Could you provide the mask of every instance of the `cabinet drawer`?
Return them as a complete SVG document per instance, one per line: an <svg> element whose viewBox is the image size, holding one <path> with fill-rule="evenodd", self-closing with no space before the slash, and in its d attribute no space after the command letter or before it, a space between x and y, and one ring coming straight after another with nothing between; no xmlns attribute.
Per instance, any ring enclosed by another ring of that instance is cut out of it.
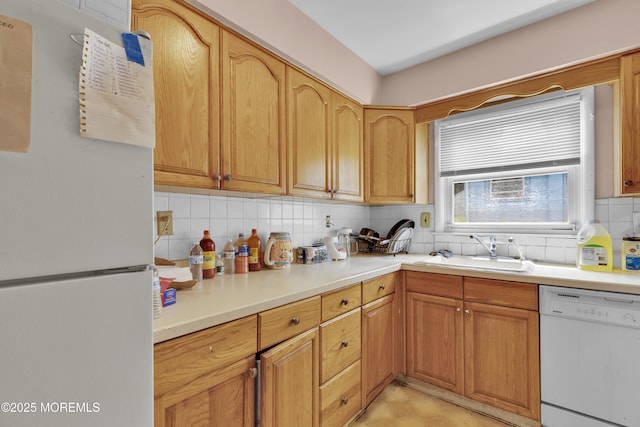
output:
<svg viewBox="0 0 640 427"><path fill-rule="evenodd" d="M361 285L359 284L322 295L322 323L337 316L345 313L361 305Z"/></svg>
<svg viewBox="0 0 640 427"><path fill-rule="evenodd" d="M417 272L411 271L405 271L406 291L433 295L457 299L462 299L463 295L463 277L461 276L442 274Z"/></svg>
<svg viewBox="0 0 640 427"><path fill-rule="evenodd" d="M395 290L398 273L396 272L382 276L363 282L363 287L362 291L363 297L363 305L389 294L393 293Z"/></svg>
<svg viewBox="0 0 640 427"><path fill-rule="evenodd" d="M278 343L314 327L320 324L321 302L320 296L316 296L308 299L272 309L258 314L259 326L259 332L258 336L259 346L259 350L261 350Z"/></svg>
<svg viewBox="0 0 640 427"><path fill-rule="evenodd" d="M154 395L160 395L182 384L208 372L235 362L256 352L257 322L256 316L254 315L167 341L159 343L154 346Z"/></svg>
<svg viewBox="0 0 640 427"><path fill-rule="evenodd" d="M464 297L465 301L472 301L536 311L538 310L538 285L536 284L508 281L468 277L464 277Z"/></svg>
<svg viewBox="0 0 640 427"><path fill-rule="evenodd" d="M358 360L350 366L321 387L320 394L320 401L321 413L320 418L321 426L342 426L361 410L361 389L360 385L361 369L361 362Z"/></svg>
<svg viewBox="0 0 640 427"><path fill-rule="evenodd" d="M320 326L321 354L321 375L320 384L324 383L332 377L360 358L361 352L361 310L359 307L351 312L325 323Z"/></svg>

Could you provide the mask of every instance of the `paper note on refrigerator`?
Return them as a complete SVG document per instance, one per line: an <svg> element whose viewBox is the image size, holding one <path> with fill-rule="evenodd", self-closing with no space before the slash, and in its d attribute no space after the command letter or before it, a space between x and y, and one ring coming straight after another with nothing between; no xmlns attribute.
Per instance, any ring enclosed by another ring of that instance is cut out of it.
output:
<svg viewBox="0 0 640 427"><path fill-rule="evenodd" d="M5 16L0 14L0 133L0 151L6 151L26 153L30 145L32 66L32 27L29 23Z"/></svg>
<svg viewBox="0 0 640 427"><path fill-rule="evenodd" d="M144 66L136 62L129 61L124 48L106 39L89 29L84 30L83 62L80 72L79 88L80 108L80 127L81 135L88 137L150 147L155 147L155 110L153 86L153 72L150 41L143 37L139 37L144 57Z"/></svg>

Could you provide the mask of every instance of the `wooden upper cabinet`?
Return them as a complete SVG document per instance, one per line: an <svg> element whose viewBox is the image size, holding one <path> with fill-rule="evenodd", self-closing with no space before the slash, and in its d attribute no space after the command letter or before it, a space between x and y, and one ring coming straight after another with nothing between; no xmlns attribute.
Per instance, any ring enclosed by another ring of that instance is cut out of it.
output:
<svg viewBox="0 0 640 427"><path fill-rule="evenodd" d="M219 169L219 26L184 4L168 0L132 0L132 30L147 30L153 41L154 81L156 112L156 144L154 155L155 184L185 186L216 189L219 183L213 178Z"/></svg>
<svg viewBox="0 0 640 427"><path fill-rule="evenodd" d="M358 104L335 92L332 95L333 127L332 181L330 188L334 199L362 202L364 198L364 158L363 125L363 108Z"/></svg>
<svg viewBox="0 0 640 427"><path fill-rule="evenodd" d="M622 122L619 173L617 177L619 181L619 193L625 195L640 194L640 52L621 57L621 76L620 83L621 105L621 118Z"/></svg>
<svg viewBox="0 0 640 427"><path fill-rule="evenodd" d="M330 107L331 91L328 87L292 68L287 66L288 94L288 193L294 195L327 198L331 197L330 181L331 131L331 114Z"/></svg>
<svg viewBox="0 0 640 427"><path fill-rule="evenodd" d="M285 64L272 55L227 31L222 31L222 188L229 190L283 194L285 190L286 167L285 142Z"/></svg>
<svg viewBox="0 0 640 427"><path fill-rule="evenodd" d="M415 114L413 109L393 109L370 107L366 107L364 111L365 168L365 202L374 203L414 203Z"/></svg>
<svg viewBox="0 0 640 427"><path fill-rule="evenodd" d="M364 156L363 137L363 110L361 106L310 77L292 68L288 68L288 158L288 194L321 198L362 202L364 198L363 187L364 174L363 161Z"/></svg>

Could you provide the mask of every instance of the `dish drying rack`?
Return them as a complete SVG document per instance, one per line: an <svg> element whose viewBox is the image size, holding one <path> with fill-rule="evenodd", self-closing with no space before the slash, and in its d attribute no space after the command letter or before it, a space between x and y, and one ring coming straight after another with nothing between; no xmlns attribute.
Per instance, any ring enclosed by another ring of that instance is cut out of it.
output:
<svg viewBox="0 0 640 427"><path fill-rule="evenodd" d="M379 235L372 230L366 229L368 231L363 234L364 228L357 237L358 251L360 253L367 253L390 254L394 255L398 253L408 253L410 246L414 230L413 227L404 227L396 231L391 238L380 238Z"/></svg>

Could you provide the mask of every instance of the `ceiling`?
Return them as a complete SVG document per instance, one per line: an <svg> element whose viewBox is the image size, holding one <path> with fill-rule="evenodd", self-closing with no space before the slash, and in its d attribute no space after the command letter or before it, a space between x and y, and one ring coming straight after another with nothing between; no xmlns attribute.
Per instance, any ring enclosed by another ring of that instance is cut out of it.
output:
<svg viewBox="0 0 640 427"><path fill-rule="evenodd" d="M368 63L383 76L435 58L583 5L595 0L373 0L288 0Z"/></svg>

